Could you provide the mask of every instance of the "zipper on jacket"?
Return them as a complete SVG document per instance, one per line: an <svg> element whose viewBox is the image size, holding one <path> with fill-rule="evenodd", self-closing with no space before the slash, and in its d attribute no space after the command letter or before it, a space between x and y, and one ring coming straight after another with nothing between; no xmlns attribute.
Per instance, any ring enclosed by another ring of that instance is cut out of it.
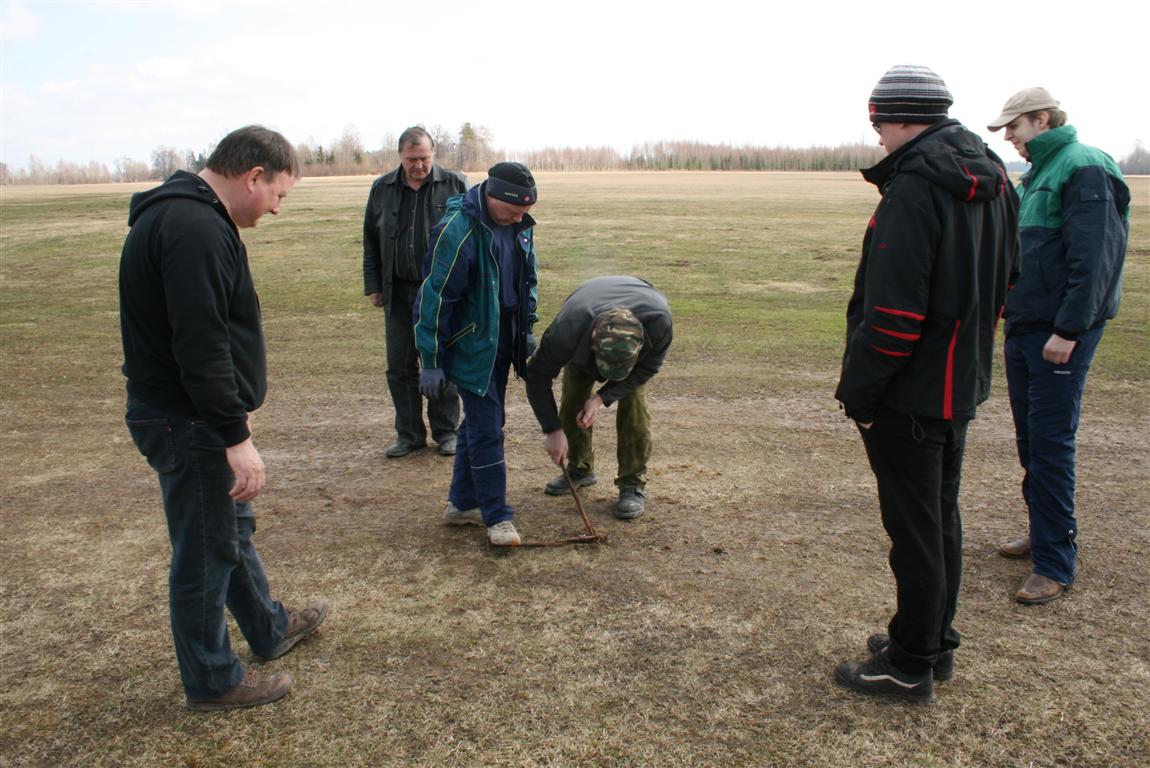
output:
<svg viewBox="0 0 1150 768"><path fill-rule="evenodd" d="M465 336L475 332L478 324L474 321L459 331L447 340L444 345L445 348L450 348Z"/></svg>

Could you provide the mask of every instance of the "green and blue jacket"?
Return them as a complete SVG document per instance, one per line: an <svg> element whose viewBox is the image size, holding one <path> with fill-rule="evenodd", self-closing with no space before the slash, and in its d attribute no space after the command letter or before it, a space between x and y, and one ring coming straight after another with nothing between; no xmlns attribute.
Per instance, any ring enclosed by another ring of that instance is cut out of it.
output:
<svg viewBox="0 0 1150 768"><path fill-rule="evenodd" d="M1006 306L1007 334L1030 330L1056 333L1065 339L1075 339L1078 334L1097 328L1117 314L1121 297L1123 265L1128 241L1130 192L1116 163L1106 153L1078 142L1076 130L1068 125L1044 132L1026 144L1033 168L1020 181L1020 212L1021 274L1008 295Z"/></svg>
<svg viewBox="0 0 1150 768"><path fill-rule="evenodd" d="M500 261L493 251L494 234L485 207L485 182L448 200L444 216L429 235L429 248L424 265L425 278L419 290L413 315L416 345L422 368L442 370L460 388L480 396L486 394L499 347L500 323L509 321L501 311L500 290L504 280L517 280L518 307L511 362L518 373L524 371L528 352L528 337L537 318L537 270L533 239L534 221L528 214L514 227L518 275L501 275Z"/></svg>

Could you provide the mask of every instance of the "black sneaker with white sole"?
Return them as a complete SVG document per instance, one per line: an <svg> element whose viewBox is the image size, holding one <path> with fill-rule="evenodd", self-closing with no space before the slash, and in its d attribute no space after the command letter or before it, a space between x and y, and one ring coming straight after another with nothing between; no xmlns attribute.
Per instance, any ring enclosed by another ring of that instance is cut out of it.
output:
<svg viewBox="0 0 1150 768"><path fill-rule="evenodd" d="M950 680L954 674L954 650L940 652L933 666L933 677L935 684ZM889 647L890 641L889 635L885 633L876 633L867 638L867 648L873 653L885 652Z"/></svg>
<svg viewBox="0 0 1150 768"><path fill-rule="evenodd" d="M837 682L857 692L872 696L894 698L922 703L928 703L934 700L932 671L928 669L925 673L914 675L901 671L891 663L888 655L884 653L876 653L864 662L845 661L836 666L835 673Z"/></svg>

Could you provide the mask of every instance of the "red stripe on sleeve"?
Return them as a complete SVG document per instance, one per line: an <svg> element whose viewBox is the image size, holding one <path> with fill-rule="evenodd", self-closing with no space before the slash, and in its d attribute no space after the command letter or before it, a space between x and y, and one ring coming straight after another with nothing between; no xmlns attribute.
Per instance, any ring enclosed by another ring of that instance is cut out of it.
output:
<svg viewBox="0 0 1150 768"><path fill-rule="evenodd" d="M876 306L874 310L892 315L901 317L905 317L919 321L925 320L925 315L915 313L908 311Z"/></svg>
<svg viewBox="0 0 1150 768"><path fill-rule="evenodd" d="M875 331L897 338L915 342L921 338L921 334L903 333L880 327L874 326Z"/></svg>
<svg viewBox="0 0 1150 768"><path fill-rule="evenodd" d="M909 352L902 352L881 348L871 343L870 347L877 352L886 355L894 357L908 357L912 354Z"/></svg>

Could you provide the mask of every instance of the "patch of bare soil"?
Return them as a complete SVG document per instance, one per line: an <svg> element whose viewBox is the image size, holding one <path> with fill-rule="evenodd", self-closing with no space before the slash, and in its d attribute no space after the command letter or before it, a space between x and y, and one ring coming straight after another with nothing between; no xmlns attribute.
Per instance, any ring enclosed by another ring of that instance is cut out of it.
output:
<svg viewBox="0 0 1150 768"><path fill-rule="evenodd" d="M3 489L3 552L0 765L593 765L934 765L1139 766L1150 760L1145 717L1150 691L1146 420L1087 408L1079 443L1079 503L1083 534L1079 580L1064 601L1027 609L1009 599L1028 569L994 554L997 543L1024 530L1010 420L1004 399L991 400L971 429L964 481L965 571L957 626L964 636L955 679L939 687L936 705L914 708L871 702L834 686L830 670L842 658L862 658L866 634L884 627L895 600L874 488L859 439L823 388L792 395L717 399L674 395L670 382L657 382L650 396L655 434L648 513L630 524L613 519L614 413L596 426L598 484L581 495L608 545L510 551L489 550L480 529L447 529L440 520L452 463L429 449L395 461L382 456L393 430L382 378L320 393L284 387L258 415L255 429L272 481L259 503L258 543L278 597L297 604L324 594L335 608L320 634L270 667L292 671L298 684L286 701L257 710L205 717L185 713L168 632L165 577L168 549L155 480L127 441L114 401L61 452L58 433L11 432ZM579 533L583 526L571 497L545 497L541 487L554 474L521 389L512 384L507 435L509 493L522 534L535 541ZM249 658L235 628L232 642Z"/></svg>

